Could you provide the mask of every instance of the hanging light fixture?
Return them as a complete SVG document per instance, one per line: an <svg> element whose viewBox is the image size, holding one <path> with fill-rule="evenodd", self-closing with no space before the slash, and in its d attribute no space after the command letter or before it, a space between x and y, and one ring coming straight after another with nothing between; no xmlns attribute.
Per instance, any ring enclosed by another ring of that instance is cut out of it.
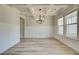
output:
<svg viewBox="0 0 79 59"><path fill-rule="evenodd" d="M41 24L45 21L43 20L44 16L43 13L42 15L41 13L38 17L40 18L37 20L36 19L37 23ZM40 14L42 11L42 9L39 9Z"/></svg>

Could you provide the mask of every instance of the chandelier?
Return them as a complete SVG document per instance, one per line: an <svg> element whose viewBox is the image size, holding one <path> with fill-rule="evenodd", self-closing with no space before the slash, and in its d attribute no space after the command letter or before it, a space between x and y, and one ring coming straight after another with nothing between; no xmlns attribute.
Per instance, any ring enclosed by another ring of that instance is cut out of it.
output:
<svg viewBox="0 0 79 59"><path fill-rule="evenodd" d="M38 16L38 20L35 21L40 24L44 23L44 16L45 15L41 14ZM39 9L39 12L42 13L42 9Z"/></svg>

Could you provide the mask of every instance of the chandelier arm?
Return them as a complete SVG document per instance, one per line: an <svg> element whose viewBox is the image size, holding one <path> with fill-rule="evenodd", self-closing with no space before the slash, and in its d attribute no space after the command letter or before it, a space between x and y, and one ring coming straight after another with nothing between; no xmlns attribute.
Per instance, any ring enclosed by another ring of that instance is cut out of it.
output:
<svg viewBox="0 0 79 59"><path fill-rule="evenodd" d="M39 9L39 11L41 14L39 14L39 20L37 20L37 23L42 24L44 22L43 17L45 17L45 15L42 15L42 10L41 12L42 9Z"/></svg>

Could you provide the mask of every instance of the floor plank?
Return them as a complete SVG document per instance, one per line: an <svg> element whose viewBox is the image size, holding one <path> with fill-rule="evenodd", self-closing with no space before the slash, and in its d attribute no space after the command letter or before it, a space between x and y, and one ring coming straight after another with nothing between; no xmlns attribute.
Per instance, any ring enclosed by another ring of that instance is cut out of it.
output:
<svg viewBox="0 0 79 59"><path fill-rule="evenodd" d="M4 55L63 55L63 54L67 55L71 55L72 53L72 55L77 54L79 53L65 45L57 40L53 38L54 39L21 39L21 42L17 44L3 53L1 54Z"/></svg>

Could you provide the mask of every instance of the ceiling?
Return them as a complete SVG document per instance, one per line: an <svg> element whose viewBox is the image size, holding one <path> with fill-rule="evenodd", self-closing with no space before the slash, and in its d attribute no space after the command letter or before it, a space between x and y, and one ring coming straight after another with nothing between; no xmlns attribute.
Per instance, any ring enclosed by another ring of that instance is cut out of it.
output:
<svg viewBox="0 0 79 59"><path fill-rule="evenodd" d="M42 14L43 16L43 14L47 16L52 16L56 15L57 11L61 9L67 8L69 5L61 5L57 4L59 5L53 4L12 4L8 6L13 7L14 7L18 9L20 12L21 10L21 15L27 16L31 17L29 16L33 16L34 18L38 18L38 15ZM38 10L41 9L41 12Z"/></svg>

